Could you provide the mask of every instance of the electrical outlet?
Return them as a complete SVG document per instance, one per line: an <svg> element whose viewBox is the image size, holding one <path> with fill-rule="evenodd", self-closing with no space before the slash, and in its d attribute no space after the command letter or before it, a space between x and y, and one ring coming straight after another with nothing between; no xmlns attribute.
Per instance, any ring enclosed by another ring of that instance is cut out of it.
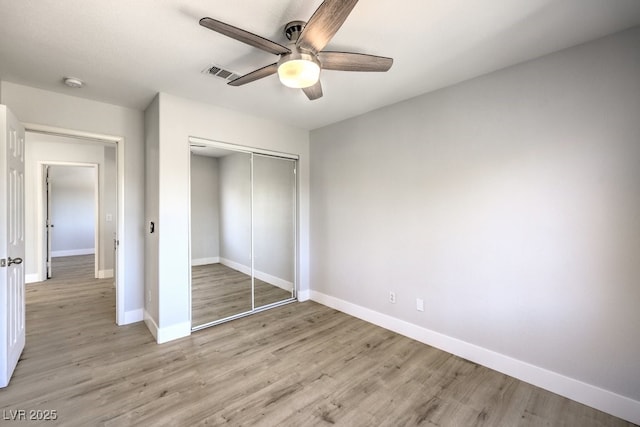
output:
<svg viewBox="0 0 640 427"><path fill-rule="evenodd" d="M417 298L416 301L416 309L419 311L424 311L424 300L420 298Z"/></svg>
<svg viewBox="0 0 640 427"><path fill-rule="evenodd" d="M396 304L396 293L392 291L390 291L389 294L389 302L392 303Z"/></svg>

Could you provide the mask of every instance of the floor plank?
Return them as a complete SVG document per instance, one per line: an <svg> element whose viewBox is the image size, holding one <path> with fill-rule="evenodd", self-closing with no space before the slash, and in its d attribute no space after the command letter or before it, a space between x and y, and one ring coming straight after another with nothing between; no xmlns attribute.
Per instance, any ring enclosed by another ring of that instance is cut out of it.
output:
<svg viewBox="0 0 640 427"><path fill-rule="evenodd" d="M195 426L199 425L320 426L630 426L624 421L313 302L290 304L194 333L186 338L157 346L143 323L115 327L115 294L112 280L92 280L93 267L85 265L65 279L62 270L48 282L27 285L27 344L10 385L0 391L0 415L19 410L56 410L57 420L40 423L44 425L84 426ZM2 420L2 425L28 425L23 422Z"/></svg>

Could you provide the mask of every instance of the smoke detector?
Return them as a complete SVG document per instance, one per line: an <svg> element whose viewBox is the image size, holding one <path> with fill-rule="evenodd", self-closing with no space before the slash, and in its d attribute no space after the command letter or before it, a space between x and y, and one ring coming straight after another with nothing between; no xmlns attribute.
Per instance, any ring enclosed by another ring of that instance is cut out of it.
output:
<svg viewBox="0 0 640 427"><path fill-rule="evenodd" d="M83 87L84 83L83 81L77 78L73 77L65 77L63 80L64 84L72 88L79 88Z"/></svg>

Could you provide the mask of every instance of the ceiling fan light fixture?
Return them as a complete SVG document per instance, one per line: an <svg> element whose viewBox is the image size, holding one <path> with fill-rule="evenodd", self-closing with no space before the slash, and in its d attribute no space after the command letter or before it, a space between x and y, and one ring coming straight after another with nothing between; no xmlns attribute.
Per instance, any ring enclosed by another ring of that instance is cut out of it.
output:
<svg viewBox="0 0 640 427"><path fill-rule="evenodd" d="M312 55L304 53L293 52L289 55L284 55L278 65L278 75L282 84L288 87L295 88L305 88L313 86L318 82L321 68L319 62Z"/></svg>

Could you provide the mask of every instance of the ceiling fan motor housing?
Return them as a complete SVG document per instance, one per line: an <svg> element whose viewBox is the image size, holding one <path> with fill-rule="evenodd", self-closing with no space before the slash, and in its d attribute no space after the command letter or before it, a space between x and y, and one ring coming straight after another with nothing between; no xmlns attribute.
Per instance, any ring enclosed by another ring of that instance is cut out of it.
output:
<svg viewBox="0 0 640 427"><path fill-rule="evenodd" d="M306 21L291 21L285 25L284 32L287 39L293 41L291 42L296 42L303 30L306 25Z"/></svg>

